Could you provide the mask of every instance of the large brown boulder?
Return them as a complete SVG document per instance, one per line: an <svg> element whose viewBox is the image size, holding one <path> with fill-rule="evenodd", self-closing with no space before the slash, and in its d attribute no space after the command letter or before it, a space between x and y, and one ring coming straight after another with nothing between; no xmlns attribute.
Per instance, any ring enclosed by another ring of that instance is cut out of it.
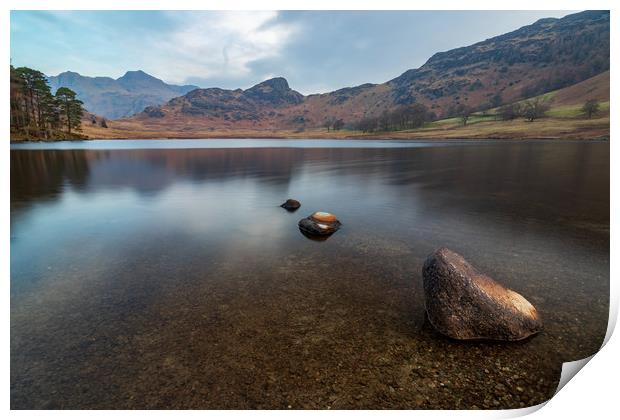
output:
<svg viewBox="0 0 620 420"><path fill-rule="evenodd" d="M430 323L441 333L451 338L464 340L473 339L481 339L515 341L523 339L539 332L542 328L542 322L534 306L519 294L499 284L489 277L479 272L460 255L446 248L440 248L428 257L423 266L423 278L426 310Z"/></svg>

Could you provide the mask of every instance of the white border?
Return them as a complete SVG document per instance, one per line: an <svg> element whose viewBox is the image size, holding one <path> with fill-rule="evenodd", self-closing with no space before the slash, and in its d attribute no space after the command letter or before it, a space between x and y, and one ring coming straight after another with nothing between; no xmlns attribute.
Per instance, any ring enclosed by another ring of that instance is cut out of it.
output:
<svg viewBox="0 0 620 420"><path fill-rule="evenodd" d="M618 88L615 82L617 70L614 49L617 45L618 13L620 2L592 0L588 1L526 0L503 2L476 0L464 1L458 0L410 1L386 0L364 2L349 0L303 0L299 1L269 0L254 2L247 0L213 0L209 1L187 0L164 1L160 0L141 1L63 0L46 1L38 0L9 0L2 3L5 10L2 16L2 55L7 62L10 53L9 34L9 10L44 9L89 10L129 10L133 9L192 10L208 9L219 10L327 10L354 9L377 10L567 10L601 9L611 10L612 30L611 43L611 95L615 101L618 96ZM604 349L591 360L575 380L571 381L541 409L532 414L532 418L611 418L618 408L615 386L618 370L619 339L612 336ZM0 185L4 205L0 236L3 246L0 256L3 283L6 288L1 303L5 310L5 318L2 327L5 340L2 349L3 372L5 376L5 384L1 398L5 410L9 410L10 393L9 372L9 326L9 283L10 221L8 116L9 112L8 89L9 70L6 62L3 68L1 102L3 118L0 123L5 134L5 151L0 154L2 177ZM232 416L245 418L286 417L293 415L302 419L317 416L333 417L352 416L363 418L373 417L379 413L366 411L330 412L278 412L274 411L252 412L153 411L146 413L149 417L164 418L177 416L221 418ZM491 418L512 417L525 414L528 409L500 411L395 411L381 412L381 416L408 419L412 416L419 418ZM9 415L21 418L41 417L64 418L81 418L86 415L107 420L110 416L131 417L142 416L145 412L67 411L44 412L12 411ZM618 248L612 238L610 251L611 271L611 317L607 340L617 319L618 299L618 289L616 280ZM611 165L611 210L617 209L617 190L619 171L615 165ZM618 150L611 141L611 162L618 162ZM617 119L612 117L611 128L612 133L617 132ZM611 218L611 231L615 232L614 214Z"/></svg>

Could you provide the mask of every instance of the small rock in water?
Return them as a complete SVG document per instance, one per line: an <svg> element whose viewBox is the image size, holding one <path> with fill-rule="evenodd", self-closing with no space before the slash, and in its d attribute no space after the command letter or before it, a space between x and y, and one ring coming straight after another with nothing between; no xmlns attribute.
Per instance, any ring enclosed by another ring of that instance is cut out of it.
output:
<svg viewBox="0 0 620 420"><path fill-rule="evenodd" d="M325 236L330 235L335 232L340 228L341 224L338 220L335 215L325 212L316 212L309 216L299 221L298 225L303 234L314 236Z"/></svg>
<svg viewBox="0 0 620 420"><path fill-rule="evenodd" d="M524 339L542 330L542 322L534 306L521 295L499 284L489 277L479 272L460 255L446 248L441 248L429 256L423 265L423 276L426 310L430 323L441 333L451 338L464 340L471 339L484 339L514 341Z"/></svg>
<svg viewBox="0 0 620 420"><path fill-rule="evenodd" d="M289 211L294 211L300 208L301 204L299 201L292 199L288 199L279 207L281 207Z"/></svg>

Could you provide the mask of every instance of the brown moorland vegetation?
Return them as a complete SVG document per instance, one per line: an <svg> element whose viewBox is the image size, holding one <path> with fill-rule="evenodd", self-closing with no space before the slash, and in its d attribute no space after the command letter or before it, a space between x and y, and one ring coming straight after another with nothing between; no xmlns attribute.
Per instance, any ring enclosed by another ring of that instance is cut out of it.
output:
<svg viewBox="0 0 620 420"><path fill-rule="evenodd" d="M574 85L541 95L541 99L549 102L550 108L544 117L531 122L519 117L509 121L502 121L497 114L498 108L472 114L469 119L467 125L463 125L460 118L456 117L431 122L418 129L386 132L363 133L357 130L346 129L335 131L321 127L303 130L289 129L284 130L266 127L256 128L209 128L199 124L183 124L182 120L172 124L162 122L145 125L133 119L107 121L108 128L101 127L101 118L97 117L98 124L92 124L89 116L83 124L83 132L91 138L129 139L178 138L327 138L344 139L349 138L388 139L530 139L534 138L547 139L565 138L570 139L582 139L609 138L610 122L609 70L596 76ZM580 109L590 99L597 100L600 104L600 111L592 118L587 118Z"/></svg>

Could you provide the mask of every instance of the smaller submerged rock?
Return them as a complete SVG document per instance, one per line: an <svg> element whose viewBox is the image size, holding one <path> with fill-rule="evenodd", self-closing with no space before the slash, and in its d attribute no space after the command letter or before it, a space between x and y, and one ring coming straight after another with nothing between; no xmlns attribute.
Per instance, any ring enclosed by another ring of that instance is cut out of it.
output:
<svg viewBox="0 0 620 420"><path fill-rule="evenodd" d="M298 201L294 199L288 199L279 207L281 207L289 211L294 211L300 208L302 204Z"/></svg>
<svg viewBox="0 0 620 420"><path fill-rule="evenodd" d="M325 212L316 212L306 218L300 220L298 224L299 228L304 234L314 236L325 236L330 235L337 231L340 228L341 224L338 220L335 215Z"/></svg>
<svg viewBox="0 0 620 420"><path fill-rule="evenodd" d="M521 295L501 285L488 276L479 272L460 255L446 248L441 248L429 256L423 265L423 276L426 311L430 322L439 332L451 338L464 340L471 339L481 339L514 341L524 339L542 330L542 322L534 306Z"/></svg>

